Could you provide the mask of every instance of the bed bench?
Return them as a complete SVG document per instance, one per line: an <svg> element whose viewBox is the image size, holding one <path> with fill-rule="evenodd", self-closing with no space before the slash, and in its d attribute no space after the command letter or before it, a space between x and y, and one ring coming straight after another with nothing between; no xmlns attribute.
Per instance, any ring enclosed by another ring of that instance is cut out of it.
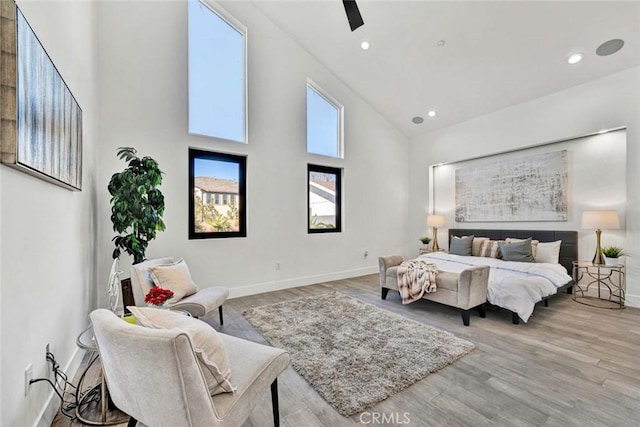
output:
<svg viewBox="0 0 640 427"><path fill-rule="evenodd" d="M486 301L489 273L489 266L475 266L464 270L459 273L455 273L443 271L439 272L436 279L437 291L432 293L425 293L423 299L432 301L458 308L465 326L469 326L470 320L470 309L478 308L480 317L485 317L484 305ZM399 265L404 261L402 256L395 255L379 258L380 283L381 287L381 298L385 300L389 289L398 291L397 270Z"/></svg>

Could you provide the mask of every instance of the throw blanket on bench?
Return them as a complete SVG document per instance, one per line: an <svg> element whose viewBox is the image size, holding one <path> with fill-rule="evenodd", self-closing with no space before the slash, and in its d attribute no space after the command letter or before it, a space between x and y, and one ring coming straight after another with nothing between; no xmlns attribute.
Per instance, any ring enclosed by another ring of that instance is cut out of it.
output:
<svg viewBox="0 0 640 427"><path fill-rule="evenodd" d="M435 292L437 288L436 281L438 271L437 264L429 263L423 260L415 259L403 262L398 266L397 273L398 288L402 299L402 304L408 304L421 298L426 293Z"/></svg>

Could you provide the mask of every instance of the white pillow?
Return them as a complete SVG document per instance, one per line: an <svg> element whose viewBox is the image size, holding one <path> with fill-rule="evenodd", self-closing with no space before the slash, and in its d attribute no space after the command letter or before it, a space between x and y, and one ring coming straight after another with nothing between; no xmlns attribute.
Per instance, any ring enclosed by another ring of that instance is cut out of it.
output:
<svg viewBox="0 0 640 427"><path fill-rule="evenodd" d="M539 240L531 240L532 252L533 257L535 258L537 250L537 245L539 244ZM506 238L504 242L509 243L520 242L525 240L527 239L510 238Z"/></svg>
<svg viewBox="0 0 640 427"><path fill-rule="evenodd" d="M138 324L145 327L156 329L176 329L187 334L190 338L199 363L211 395L236 391L230 382L231 375L227 352L223 342L217 332L209 325L202 321L177 312L149 307L139 307L131 306L127 308L135 315Z"/></svg>
<svg viewBox="0 0 640 427"><path fill-rule="evenodd" d="M174 296L167 301L171 304L175 303L187 296L193 295L199 290L197 286L192 280L187 264L182 258L174 263L166 265L157 265L149 266L147 270L152 278L155 285L165 289L169 289L174 292Z"/></svg>
<svg viewBox="0 0 640 427"><path fill-rule="evenodd" d="M535 263L550 263L557 264L559 261L559 255L561 243L563 241L559 240L554 242L542 242L538 243L536 252L534 256Z"/></svg>

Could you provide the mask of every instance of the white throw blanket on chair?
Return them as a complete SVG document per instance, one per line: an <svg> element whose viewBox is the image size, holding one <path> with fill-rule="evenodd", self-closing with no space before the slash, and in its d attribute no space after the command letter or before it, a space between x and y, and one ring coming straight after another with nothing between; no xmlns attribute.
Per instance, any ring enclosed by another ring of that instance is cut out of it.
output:
<svg viewBox="0 0 640 427"><path fill-rule="evenodd" d="M437 288L436 279L438 272L438 268L436 264L430 263L420 259L415 259L403 262L398 266L397 273L398 289L402 299L402 304L409 304L421 298L426 293L435 292Z"/></svg>

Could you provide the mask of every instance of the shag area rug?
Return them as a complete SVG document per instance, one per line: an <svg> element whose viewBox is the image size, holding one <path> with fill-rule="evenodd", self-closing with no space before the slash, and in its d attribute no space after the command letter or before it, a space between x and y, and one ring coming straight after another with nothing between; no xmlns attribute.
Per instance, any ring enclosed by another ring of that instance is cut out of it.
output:
<svg viewBox="0 0 640 427"><path fill-rule="evenodd" d="M475 345L449 333L409 319L337 292L332 292L311 297L306 297L250 309L244 312L244 316L272 345L289 351L293 368L332 406L342 415L349 416L356 414L450 364L473 350Z"/></svg>

